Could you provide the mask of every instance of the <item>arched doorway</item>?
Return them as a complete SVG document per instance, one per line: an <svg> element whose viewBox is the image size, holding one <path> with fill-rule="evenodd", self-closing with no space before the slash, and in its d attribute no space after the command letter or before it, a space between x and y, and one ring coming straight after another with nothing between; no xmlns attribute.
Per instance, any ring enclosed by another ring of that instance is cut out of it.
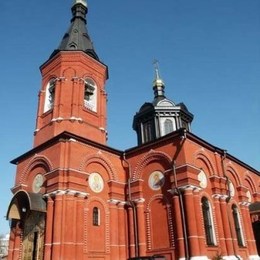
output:
<svg viewBox="0 0 260 260"><path fill-rule="evenodd" d="M44 245L45 223L46 207L46 203L43 198L41 194L30 193L25 191L19 191L13 197L8 209L7 214L7 218L11 223L11 237L13 237L14 241L21 241L19 248L16 248L18 244L14 242L11 251L15 251L19 250L19 257L24 260L43 260ZM19 229L19 232L16 231Z"/></svg>

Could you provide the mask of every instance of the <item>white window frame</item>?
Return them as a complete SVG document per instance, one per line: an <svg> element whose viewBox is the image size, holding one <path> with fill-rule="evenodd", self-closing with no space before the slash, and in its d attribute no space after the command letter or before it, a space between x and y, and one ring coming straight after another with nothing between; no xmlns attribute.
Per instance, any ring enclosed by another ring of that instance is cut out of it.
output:
<svg viewBox="0 0 260 260"><path fill-rule="evenodd" d="M54 78L50 80L47 85L45 91L45 98L44 107L44 111L43 111L44 113L52 109L54 105L55 99L55 91L56 85L56 81ZM51 88L53 88L53 93L50 92Z"/></svg>

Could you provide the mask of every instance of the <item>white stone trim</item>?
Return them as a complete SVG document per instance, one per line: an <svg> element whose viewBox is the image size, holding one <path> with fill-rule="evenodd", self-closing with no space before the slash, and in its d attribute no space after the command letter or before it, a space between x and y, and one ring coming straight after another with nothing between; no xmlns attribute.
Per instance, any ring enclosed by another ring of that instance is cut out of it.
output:
<svg viewBox="0 0 260 260"><path fill-rule="evenodd" d="M199 186L191 185L190 184L188 185L180 186L178 187L179 189L184 191L185 190L198 190L198 191L202 190Z"/></svg>
<svg viewBox="0 0 260 260"><path fill-rule="evenodd" d="M223 256L223 259L226 260L238 260L238 259L242 260L243 259L239 256L232 255L230 256Z"/></svg>
<svg viewBox="0 0 260 260"><path fill-rule="evenodd" d="M141 203L145 202L145 199L143 198L140 198L132 200L136 203Z"/></svg>
<svg viewBox="0 0 260 260"><path fill-rule="evenodd" d="M63 121L68 121L73 122L77 121L81 123L83 122L83 119L81 118L76 117L72 116L69 118L61 118L63 117L54 118L50 121L53 122L57 122L59 123Z"/></svg>
<svg viewBox="0 0 260 260"><path fill-rule="evenodd" d="M68 190L57 190L47 194L44 194L43 197L46 197L60 195L65 195L63 194L73 195L77 197L86 197L90 194L87 193L74 190L66 189Z"/></svg>
<svg viewBox="0 0 260 260"><path fill-rule="evenodd" d="M189 260L209 260L210 259L206 256L196 256L192 257L189 257ZM185 256L184 258L179 258L179 260L188 260Z"/></svg>
<svg viewBox="0 0 260 260"><path fill-rule="evenodd" d="M110 199L106 202L116 205L125 205L126 203L127 202L115 199Z"/></svg>
<svg viewBox="0 0 260 260"><path fill-rule="evenodd" d="M260 260L260 256L256 255L250 255L249 258L249 260Z"/></svg>

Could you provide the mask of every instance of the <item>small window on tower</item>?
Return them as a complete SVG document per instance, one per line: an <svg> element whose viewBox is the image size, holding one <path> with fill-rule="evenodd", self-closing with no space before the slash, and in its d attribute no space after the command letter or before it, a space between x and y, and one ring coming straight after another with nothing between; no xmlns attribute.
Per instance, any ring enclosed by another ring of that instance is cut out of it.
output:
<svg viewBox="0 0 260 260"><path fill-rule="evenodd" d="M143 143L149 142L150 141L154 139L154 133L152 120L150 120L143 123Z"/></svg>
<svg viewBox="0 0 260 260"><path fill-rule="evenodd" d="M96 112L97 104L96 106L97 100L96 85L92 79L87 78L86 80L85 78L84 95L84 106L88 109L92 111Z"/></svg>
<svg viewBox="0 0 260 260"><path fill-rule="evenodd" d="M170 119L166 119L164 123L164 129L165 135L169 133L173 132L173 123Z"/></svg>
<svg viewBox="0 0 260 260"><path fill-rule="evenodd" d="M55 93L56 80L55 79L51 79L48 84L46 88L45 104L44 108L44 112L46 112L51 109L52 109L54 105Z"/></svg>
<svg viewBox="0 0 260 260"><path fill-rule="evenodd" d="M100 210L96 207L94 207L93 210L93 226L100 226Z"/></svg>

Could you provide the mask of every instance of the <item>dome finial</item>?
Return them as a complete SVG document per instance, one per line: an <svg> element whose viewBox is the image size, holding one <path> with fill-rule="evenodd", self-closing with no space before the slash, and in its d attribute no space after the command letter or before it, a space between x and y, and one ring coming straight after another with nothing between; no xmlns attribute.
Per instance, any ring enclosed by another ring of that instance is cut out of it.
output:
<svg viewBox="0 0 260 260"><path fill-rule="evenodd" d="M155 80L153 82L153 86L154 94L155 98L160 97L164 97L164 83L162 79L160 78L159 71L159 64L158 60L154 60L153 65L154 63L155 73Z"/></svg>
<svg viewBox="0 0 260 260"><path fill-rule="evenodd" d="M87 7L87 3L86 0L74 0L73 6L77 4L81 4L86 7Z"/></svg>

